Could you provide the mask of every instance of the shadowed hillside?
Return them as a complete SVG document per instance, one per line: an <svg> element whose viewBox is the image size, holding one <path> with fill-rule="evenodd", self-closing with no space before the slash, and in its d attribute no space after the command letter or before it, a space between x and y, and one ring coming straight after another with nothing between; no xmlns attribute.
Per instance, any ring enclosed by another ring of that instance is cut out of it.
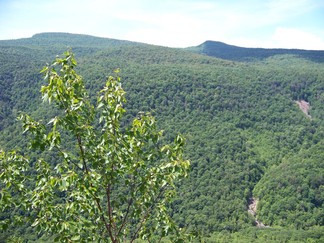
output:
<svg viewBox="0 0 324 243"><path fill-rule="evenodd" d="M216 41L207 41L196 47L192 47L187 49L206 55L224 59L236 61L249 61L265 59L272 56L278 55L282 55L286 54L304 58L316 62L324 62L324 51L303 50L295 49L276 49L254 48L248 48L231 45Z"/></svg>

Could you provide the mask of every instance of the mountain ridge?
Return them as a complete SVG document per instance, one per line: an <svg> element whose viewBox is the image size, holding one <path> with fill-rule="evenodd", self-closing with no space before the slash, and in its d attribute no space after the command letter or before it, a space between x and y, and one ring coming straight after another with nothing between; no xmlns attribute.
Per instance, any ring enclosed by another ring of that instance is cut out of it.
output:
<svg viewBox="0 0 324 243"><path fill-rule="evenodd" d="M38 33L33 35L32 37L15 39L11 40L0 40L0 45L28 45L32 46L63 45L69 46L69 45L73 44L73 46L93 47L100 48L110 46L117 46L142 45L146 44L126 40L122 40L110 38L100 37L90 35L82 34L74 34L62 32L44 32L42 33Z"/></svg>
<svg viewBox="0 0 324 243"><path fill-rule="evenodd" d="M0 40L0 43L11 42L23 41L30 40L49 38L54 38L59 41L61 41L66 38L70 37L71 40L78 40L82 39L83 43L86 39L91 40L116 42L132 44L147 45L166 47L176 49L183 49L194 50L203 47L212 45L217 47L220 49L228 49L232 48L233 49L258 50L281 51L287 52L292 51L305 51L318 52L322 53L324 50L313 50L298 48L273 48L251 47L247 47L229 44L221 41L213 40L207 40L200 44L196 46L192 46L188 47L178 48L152 44L135 41L106 37L102 37L94 35L73 33L65 32L42 32L34 34L30 37L19 38L13 39L8 39Z"/></svg>
<svg viewBox="0 0 324 243"><path fill-rule="evenodd" d="M199 45L195 47L189 47L188 50L191 50L201 54L235 61L252 61L256 59L261 60L272 56L279 55L295 55L304 58L309 59L316 62L324 62L324 50L309 50L299 49L291 48L293 49L277 48L259 48L243 47L232 45L227 44L222 42L208 40Z"/></svg>
<svg viewBox="0 0 324 243"><path fill-rule="evenodd" d="M45 32L34 34L32 37L9 40L0 40L0 45L5 46L15 45L37 47L52 45L55 47L61 46L67 47L96 48L94 49L121 46L119 47L132 46L158 46L166 48L185 50L191 52L232 61L240 61L238 62L263 60L272 56L281 55L292 55L320 63L324 62L324 50L314 50L275 48L244 47L233 45L218 41L208 40L196 46L181 48L175 48L138 42L90 35L84 34L75 34L63 32Z"/></svg>

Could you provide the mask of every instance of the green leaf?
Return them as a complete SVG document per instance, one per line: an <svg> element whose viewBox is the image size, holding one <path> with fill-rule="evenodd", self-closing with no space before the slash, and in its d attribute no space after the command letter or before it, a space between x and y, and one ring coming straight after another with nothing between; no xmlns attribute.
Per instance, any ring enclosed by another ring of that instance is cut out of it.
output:
<svg viewBox="0 0 324 243"><path fill-rule="evenodd" d="M31 226L34 227L38 225L39 224L39 220L37 218Z"/></svg>
<svg viewBox="0 0 324 243"><path fill-rule="evenodd" d="M71 239L71 241L79 241L81 237L80 235L76 235L77 236L73 236Z"/></svg>

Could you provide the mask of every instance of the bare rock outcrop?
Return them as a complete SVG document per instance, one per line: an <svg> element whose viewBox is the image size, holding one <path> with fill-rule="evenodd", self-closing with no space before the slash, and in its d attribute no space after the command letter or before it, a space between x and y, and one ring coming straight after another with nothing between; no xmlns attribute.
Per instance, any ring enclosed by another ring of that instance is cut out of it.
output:
<svg viewBox="0 0 324 243"><path fill-rule="evenodd" d="M256 226L261 228L266 227L270 227L263 224L263 223L256 219L256 215L258 200L256 198L252 197L251 199L250 197L248 208L248 212L255 218L255 222Z"/></svg>
<svg viewBox="0 0 324 243"><path fill-rule="evenodd" d="M304 100L298 100L300 101L295 101L296 103L305 115L309 118L311 118L311 116L309 114L310 105L309 102L308 102Z"/></svg>

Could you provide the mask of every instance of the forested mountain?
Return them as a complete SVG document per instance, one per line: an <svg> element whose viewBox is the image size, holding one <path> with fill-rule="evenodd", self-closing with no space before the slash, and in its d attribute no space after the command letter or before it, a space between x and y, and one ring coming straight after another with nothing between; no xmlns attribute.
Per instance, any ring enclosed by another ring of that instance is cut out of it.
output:
<svg viewBox="0 0 324 243"><path fill-rule="evenodd" d="M198 46L194 47L187 48L189 50L210 56L236 61L249 61L265 59L266 58L277 55L286 55L284 54L294 55L302 58L309 59L315 62L324 62L324 51L305 50L295 49L276 49L256 48L252 48L240 47L226 44L221 42L215 41L207 41Z"/></svg>
<svg viewBox="0 0 324 243"><path fill-rule="evenodd" d="M191 175L181 183L172 206L172 214L178 225L197 236L196 240L233 242L238 241L256 242L273 241L305 241L309 239L319 242L324 240L324 108L324 51L242 48L209 41L195 48L177 49L89 36L58 33L36 34L30 38L0 42L0 148L7 150L20 148L23 153L27 143L19 123L15 119L20 112L27 112L36 118L44 119L56 113L41 102L39 90L43 82L39 72L45 64L71 47L78 62L78 68L92 97L102 88L106 78L115 68L120 68L123 87L126 92L127 101L126 108L130 115L125 118L125 124L140 111L150 111L157 119L159 128L164 129L167 141L173 139L175 133L181 132L187 140L185 157L191 161ZM6 239L10 233L33 239L32 230L26 226L18 226L8 232L1 233L0 238ZM247 212L252 198L258 201L255 216ZM310 106L306 114L299 108L298 101ZM11 215L6 212L1 215L1 220ZM258 228L256 219L266 226Z"/></svg>
<svg viewBox="0 0 324 243"><path fill-rule="evenodd" d="M88 35L79 34L57 33L42 33L40 34L36 34L31 37L33 38L25 38L13 40L1 40L1 46L18 46L41 47L49 47L50 45L55 47L69 46L73 45L73 47L84 47L88 48L91 47L99 49L100 48L116 46L142 45L144 44L129 41L113 39L96 37Z"/></svg>

